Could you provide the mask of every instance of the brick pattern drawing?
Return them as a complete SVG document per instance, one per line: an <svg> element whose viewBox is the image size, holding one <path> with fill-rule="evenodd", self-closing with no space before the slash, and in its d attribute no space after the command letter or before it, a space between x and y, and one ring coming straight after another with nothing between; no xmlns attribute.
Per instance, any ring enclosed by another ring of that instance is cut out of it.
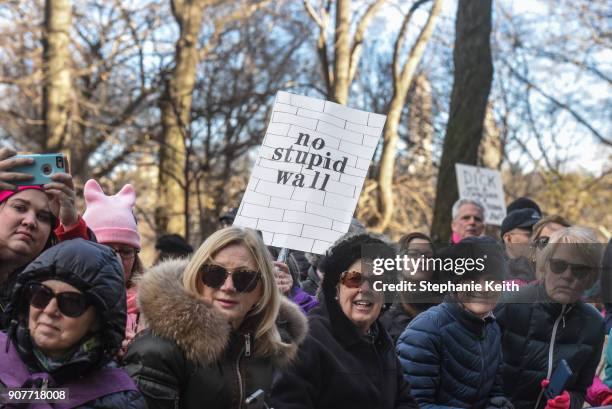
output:
<svg viewBox="0 0 612 409"><path fill-rule="evenodd" d="M234 224L260 230L266 244L320 254L324 253L329 246L348 230L367 172L386 120L386 116L354 109L328 101L282 92L277 94L269 125L236 217Z"/></svg>

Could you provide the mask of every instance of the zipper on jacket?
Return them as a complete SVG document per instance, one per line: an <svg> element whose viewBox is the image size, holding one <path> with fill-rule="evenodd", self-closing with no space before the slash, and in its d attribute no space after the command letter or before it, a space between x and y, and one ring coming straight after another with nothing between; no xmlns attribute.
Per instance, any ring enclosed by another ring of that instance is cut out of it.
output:
<svg viewBox="0 0 612 409"><path fill-rule="evenodd" d="M250 333L246 333L248 334L245 334L245 355L246 357L250 357L251 353L251 337Z"/></svg>
<svg viewBox="0 0 612 409"><path fill-rule="evenodd" d="M481 385L485 383L485 379L482 378L485 376L485 357L483 345L484 339L484 337L481 337L478 341L479 348L480 352L481 361L480 382ZM479 398L480 400L480 395Z"/></svg>
<svg viewBox="0 0 612 409"><path fill-rule="evenodd" d="M41 391L46 391L48 387L48 380L49 379L45 378L42 380Z"/></svg>
<svg viewBox="0 0 612 409"><path fill-rule="evenodd" d="M557 331L560 321L563 320L563 326L565 329L565 319L564 317L566 310L567 305L563 303L561 313L557 318L554 323L551 338L549 345L548 360L548 366L546 379L550 379L552 371L553 362L554 354L554 345ZM538 408L542 397L545 391L542 389L539 395L534 409Z"/></svg>
<svg viewBox="0 0 612 409"><path fill-rule="evenodd" d="M236 362L236 372L238 379L238 384L239 400L238 402L239 406L237 407L242 408L243 403L244 401L244 393L243 389L242 376L240 370L240 361L242 356L245 351L245 347L244 345L237 357Z"/></svg>

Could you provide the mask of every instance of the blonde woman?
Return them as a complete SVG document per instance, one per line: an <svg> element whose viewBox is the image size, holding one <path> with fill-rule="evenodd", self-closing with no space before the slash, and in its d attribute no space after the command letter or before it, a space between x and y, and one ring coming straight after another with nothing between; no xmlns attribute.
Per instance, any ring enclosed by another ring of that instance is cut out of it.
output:
<svg viewBox="0 0 612 409"><path fill-rule="evenodd" d="M543 280L523 287L505 300L506 304L495 313L502 330L502 342L504 365L503 373L504 389L516 409L582 409L587 388L591 385L602 351L604 336L604 322L600 313L593 307L580 300L584 292L590 288L598 278L601 255L601 245L592 231L581 227L561 228L551 234L547 244L537 256L536 271ZM543 395L541 384L549 380L562 359L566 360L573 373L561 394L547 401Z"/></svg>
<svg viewBox="0 0 612 409"><path fill-rule="evenodd" d="M200 247L190 260L168 260L146 272L139 283L139 303L149 327L134 339L125 358L126 369L135 379L150 408L178 408L237 409L246 407L245 402L255 397L267 400L274 369L285 365L293 359L307 331L306 320L298 307L283 297L276 286L273 262L260 236L254 230L235 227L229 227L213 233Z"/></svg>

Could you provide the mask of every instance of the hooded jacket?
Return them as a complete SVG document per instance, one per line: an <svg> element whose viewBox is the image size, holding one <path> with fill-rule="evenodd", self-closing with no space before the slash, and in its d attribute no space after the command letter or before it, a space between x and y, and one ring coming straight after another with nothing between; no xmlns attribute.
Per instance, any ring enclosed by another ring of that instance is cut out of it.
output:
<svg viewBox="0 0 612 409"><path fill-rule="evenodd" d="M502 329L502 347L504 360L503 373L504 388L507 395L517 409L540 409L545 406L545 399L541 397L536 408L536 404L541 393L540 383L542 379L549 378L561 359L566 359L573 373L565 388L570 394L570 409L577 409L582 407L587 389L592 383L601 354L604 337L604 321L599 312L593 307L581 301L568 305L563 305L553 302L547 295L543 284L539 283L526 286L506 299L496 312L497 319Z"/></svg>
<svg viewBox="0 0 612 409"><path fill-rule="evenodd" d="M226 319L210 305L187 291L182 284L182 276L187 260L167 260L154 267L143 275L139 283L139 301L141 312L150 326L134 338L124 359L125 368L136 381L147 402L149 409L168 408L245 409L244 400L261 389L266 395L270 388L274 368L284 367L296 356L297 350L307 331L306 319L297 306L283 297L277 324L283 341L272 356L264 356L259 353L254 333L257 322L257 317L246 318L239 329L232 331Z"/></svg>
<svg viewBox="0 0 612 409"><path fill-rule="evenodd" d="M145 403L132 380L112 362L123 338L126 315L126 307L122 268L113 252L107 247L80 238L63 242L45 251L18 276L7 312L11 322L8 334L1 337L4 342L0 346L0 384L12 388L34 386L41 382L51 388L69 387L69 394L75 400L56 407L105 408L144 408ZM41 282L52 279L65 282L80 290L95 309L100 330L86 334L62 360L55 360L44 355L32 342L28 328L28 305L24 291L29 282Z"/></svg>
<svg viewBox="0 0 612 409"><path fill-rule="evenodd" d="M55 245L57 241L61 242L78 238L81 238L95 242L96 239L93 233L87 226L84 220L80 216L77 224L69 230L65 230L64 226L60 224L54 231L49 239L48 239L43 251ZM12 292L17 280L18 275L25 269L27 268L27 264L14 271L6 277L4 281L0 283L0 330L4 329L8 326L8 322L4 313L10 301Z"/></svg>

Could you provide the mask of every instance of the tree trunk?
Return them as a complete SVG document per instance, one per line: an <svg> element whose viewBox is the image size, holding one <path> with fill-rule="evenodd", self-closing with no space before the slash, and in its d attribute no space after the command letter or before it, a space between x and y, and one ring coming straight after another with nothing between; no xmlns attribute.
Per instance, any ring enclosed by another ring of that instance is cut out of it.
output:
<svg viewBox="0 0 612 409"><path fill-rule="evenodd" d="M331 54L333 58L333 65L328 56L327 32L332 1L322 2L318 13L308 0L303 0L306 12L319 28L319 33L317 41L317 53L326 89L326 98L342 104L347 104L350 86L356 74L361 56L363 42L368 28L379 9L384 5L385 0L377 0L370 4L365 12L357 23L354 34L351 34L351 24L352 20L351 7L351 0L336 0L334 36L334 41Z"/></svg>
<svg viewBox="0 0 612 409"><path fill-rule="evenodd" d="M186 138L189 136L190 114L198 60L198 39L202 24L206 0L172 0L172 12L180 30L180 35L176 44L175 57L175 67L167 81L164 95L160 100L162 132L160 138L158 188L158 206L156 210L156 218L157 234L177 233L187 237L188 213L188 195Z"/></svg>
<svg viewBox="0 0 612 409"><path fill-rule="evenodd" d="M454 79L449 112L449 116L437 182L436 197L431 234L434 239L446 242L450 239L451 209L458 197L458 192L455 171L455 163L476 165L478 156L478 148L483 135L483 125L493 74L493 70L490 44L492 0L477 1L467 0L459 0L456 22L456 34L454 52Z"/></svg>
<svg viewBox="0 0 612 409"><path fill-rule="evenodd" d="M410 52L400 74L398 69L394 67L394 91L387 117L383 138L383 149L381 157L378 181L378 193L381 218L374 230L380 232L384 231L389 224L393 214L393 177L398 136L398 126L401 118L401 114L406 101L407 94L415 76L416 69L424 53L427 43L432 35L437 17L441 10L442 0L435 0L427 20ZM393 66L399 67L400 51L403 40L412 12L412 10L406 17L396 41Z"/></svg>
<svg viewBox="0 0 612 409"><path fill-rule="evenodd" d="M338 103L343 104L347 103L350 85L349 81L350 61L350 51L351 39L350 28L351 22L351 0L336 0L336 23L334 41L334 48L335 52L334 67L333 100Z"/></svg>
<svg viewBox="0 0 612 409"><path fill-rule="evenodd" d="M44 150L55 151L71 147L72 143L68 122L71 94L70 47L70 31L72 19L72 0L45 0L45 33L43 39L44 61L43 115L44 119L45 143Z"/></svg>
<svg viewBox="0 0 612 409"><path fill-rule="evenodd" d="M484 134L479 147L478 156L478 165L481 166L492 169L500 169L503 159L503 149L501 139L501 132L494 119L492 105L488 103L484 123Z"/></svg>
<svg viewBox="0 0 612 409"><path fill-rule="evenodd" d="M433 121L433 112L432 91L430 82L425 74L420 74L415 79L414 92L409 103L408 124L411 147L410 148L410 155L411 163L409 167L411 173L416 174L430 174L433 166L433 161L432 157L434 132Z"/></svg>

